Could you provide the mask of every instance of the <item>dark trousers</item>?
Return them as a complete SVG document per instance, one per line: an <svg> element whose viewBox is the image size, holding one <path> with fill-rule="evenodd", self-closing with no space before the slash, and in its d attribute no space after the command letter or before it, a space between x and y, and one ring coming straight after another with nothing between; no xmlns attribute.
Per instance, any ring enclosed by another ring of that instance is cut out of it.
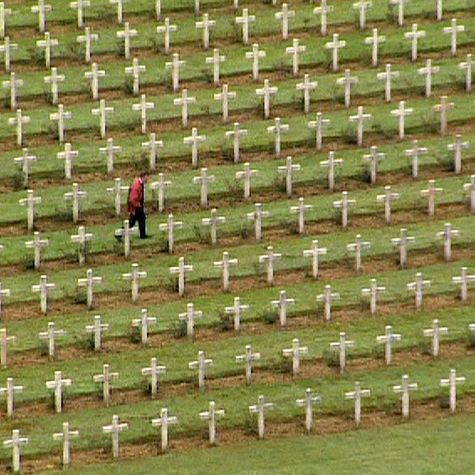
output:
<svg viewBox="0 0 475 475"><path fill-rule="evenodd" d="M134 214L130 214L129 221L129 227L131 228L137 223L138 223L140 234L140 238L142 239L146 237L146 216L143 207L136 209Z"/></svg>

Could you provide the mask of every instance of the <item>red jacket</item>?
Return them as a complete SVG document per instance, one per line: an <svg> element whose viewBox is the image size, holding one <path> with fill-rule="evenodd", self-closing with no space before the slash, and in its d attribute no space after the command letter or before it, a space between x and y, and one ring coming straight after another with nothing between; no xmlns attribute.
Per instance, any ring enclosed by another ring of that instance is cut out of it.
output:
<svg viewBox="0 0 475 475"><path fill-rule="evenodd" d="M144 183L141 177L135 179L130 189L129 198L128 209L129 213L134 213L138 208L142 208L144 205Z"/></svg>

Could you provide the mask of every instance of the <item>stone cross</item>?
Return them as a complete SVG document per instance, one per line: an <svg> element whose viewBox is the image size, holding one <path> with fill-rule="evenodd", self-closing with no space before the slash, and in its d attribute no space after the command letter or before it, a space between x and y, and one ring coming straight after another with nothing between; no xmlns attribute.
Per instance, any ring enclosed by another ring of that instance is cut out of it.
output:
<svg viewBox="0 0 475 475"><path fill-rule="evenodd" d="M418 30L418 24L414 23L410 32L404 33L404 38L411 41L411 58L412 62L416 62L418 55L418 39L426 37L426 32L422 30Z"/></svg>
<svg viewBox="0 0 475 475"><path fill-rule="evenodd" d="M407 284L407 289L415 292L415 305L418 310L422 307L423 299L423 293L425 288L431 286L431 281L423 279L422 273L418 272L415 277L415 281Z"/></svg>
<svg viewBox="0 0 475 475"><path fill-rule="evenodd" d="M435 318L432 322L432 327L429 329L423 329L423 336L432 338L432 356L435 358L439 356L440 340L440 335L448 335L448 327L439 327L439 320Z"/></svg>
<svg viewBox="0 0 475 475"><path fill-rule="evenodd" d="M281 12L275 12L275 18L280 21L282 25L281 29L282 33L282 39L287 41L289 30L289 19L295 17L295 10L289 10L288 3L283 3Z"/></svg>
<svg viewBox="0 0 475 475"><path fill-rule="evenodd" d="M68 467L71 463L71 439L79 436L79 431L70 430L69 422L62 422L62 432L56 433L53 434L53 439L62 441L62 463L63 467Z"/></svg>
<svg viewBox="0 0 475 475"><path fill-rule="evenodd" d="M392 71L392 65L388 63L385 66L385 72L377 73L377 79L385 81L385 102L391 102L392 80L399 77L400 75L399 71Z"/></svg>
<svg viewBox="0 0 475 475"><path fill-rule="evenodd" d="M178 274L178 293L180 297L183 297L185 293L186 273L193 271L193 265L185 265L185 257L180 257L178 261L178 267L170 267L169 270L171 275Z"/></svg>
<svg viewBox="0 0 475 475"><path fill-rule="evenodd" d="M217 216L217 211L214 207L211 211L211 218L201 218L202 225L210 227L210 237L212 246L217 244L217 230L218 226L223 224L226 222L226 218L223 216Z"/></svg>
<svg viewBox="0 0 475 475"><path fill-rule="evenodd" d="M463 25L457 25L457 19L453 18L452 20L451 18L451 26L443 28L443 32L444 34L448 34L450 35L451 45L451 54L452 56L456 56L457 52L457 34L465 31L465 26Z"/></svg>
<svg viewBox="0 0 475 475"><path fill-rule="evenodd" d="M235 177L238 180L243 180L243 196L245 200L249 199L251 195L251 184L252 178L258 174L258 170L251 169L249 161L244 164L244 170L236 172ZM475 210L475 204L474 207Z"/></svg>
<svg viewBox="0 0 475 475"><path fill-rule="evenodd" d="M111 106L107 107L105 99L101 99L99 104L99 108L92 109L91 111L92 115L99 116L100 126L100 134L101 138L105 138L107 133L107 125L109 113L110 114L114 113L114 107Z"/></svg>
<svg viewBox="0 0 475 475"><path fill-rule="evenodd" d="M257 414L258 420L258 435L259 439L263 439L265 435L265 414L266 410L274 409L274 404L268 402L266 403L263 395L259 395L257 404L249 406L249 410L251 414Z"/></svg>
<svg viewBox="0 0 475 475"><path fill-rule="evenodd" d="M72 385L72 380L70 379L63 378L63 371L54 371L54 380L46 382L46 389L54 389L54 395L55 413L62 413L63 406L64 402L64 388Z"/></svg>
<svg viewBox="0 0 475 475"><path fill-rule="evenodd" d="M179 221L174 220L173 214L169 214L167 219L167 223L159 223L159 230L167 233L167 241L168 249L169 253L173 253L174 249L175 235L175 229L180 229L183 227L183 223Z"/></svg>
<svg viewBox="0 0 475 475"><path fill-rule="evenodd" d="M256 94L258 97L261 96L263 97L263 101L264 117L266 119L270 118L271 102L272 95L276 94L278 92L278 88L274 86L271 87L270 84L269 79L265 79L263 88L256 89Z"/></svg>
<svg viewBox="0 0 475 475"><path fill-rule="evenodd" d="M103 433L111 434L112 440L112 451L114 459L118 459L120 455L120 433L124 430L128 429L128 423L119 423L119 415L112 415L112 425L107 425L102 427Z"/></svg>
<svg viewBox="0 0 475 475"><path fill-rule="evenodd" d="M436 3L436 19L437 21L441 21L443 17L443 0L436 0L435 5Z"/></svg>
<svg viewBox="0 0 475 475"><path fill-rule="evenodd" d="M298 215L298 227L297 229L299 234L300 234L304 233L305 223L305 213L314 207L311 205L305 205L303 196L302 198L301 196L298 201L298 205L296 206L291 206L290 208L290 212Z"/></svg>
<svg viewBox="0 0 475 475"><path fill-rule="evenodd" d="M257 81L259 78L259 67L260 59L266 57L266 52L262 50L259 50L259 45L255 42L252 47L252 51L245 53L245 59L252 59L252 76L254 81Z"/></svg>
<svg viewBox="0 0 475 475"><path fill-rule="evenodd" d="M393 346L393 342L401 340L401 335L393 333L391 325L385 325L385 335L377 336L375 341L379 344L384 344L385 348L384 352L386 365L390 365L392 360L392 356L393 352L392 348Z"/></svg>
<svg viewBox="0 0 475 475"><path fill-rule="evenodd" d="M267 132L273 134L275 138L275 152L276 158L279 158L281 154L282 134L289 131L289 124L283 124L281 118L278 117L274 119L274 126L267 126Z"/></svg>
<svg viewBox="0 0 475 475"><path fill-rule="evenodd" d="M164 147L164 143L162 140L158 140L155 132L151 132L149 136L149 140L146 142L142 142L141 147L149 151L149 169L153 171L157 168L158 153L159 149ZM153 183L152 182L151 188L153 189L155 187L152 187ZM172 182L165 182L169 184ZM161 175L163 176L163 174L158 174ZM159 194L160 197L160 191Z"/></svg>
<svg viewBox="0 0 475 475"><path fill-rule="evenodd" d="M132 76L132 80L133 82L132 87L134 95L138 95L140 90L140 75L146 71L146 65L140 65L139 57L133 58L132 66L128 66L124 68L125 74Z"/></svg>
<svg viewBox="0 0 475 475"><path fill-rule="evenodd" d="M449 387L449 402L450 412L454 413L456 410L457 386L459 384L464 384L467 378L463 377L456 377L456 369L451 369L449 375L449 379L440 379L440 384L442 387L447 386Z"/></svg>
<svg viewBox="0 0 475 475"><path fill-rule="evenodd" d="M363 241L361 235L357 233L354 243L347 244L347 251L355 254L355 268L356 272L362 272L362 254L364 250L369 249L371 245L370 242Z"/></svg>
<svg viewBox="0 0 475 475"><path fill-rule="evenodd" d="M323 114L321 112L317 112L315 121L309 121L307 124L309 128L316 130L315 134L316 148L319 152L322 148L323 144L323 134L324 128L330 125L331 121L332 120L323 118Z"/></svg>
<svg viewBox="0 0 475 475"><path fill-rule="evenodd" d="M2 81L2 87L9 89L10 95L10 108L12 111L17 109L18 89L24 85L24 80L17 78L17 77L15 72L11 72L9 80Z"/></svg>
<svg viewBox="0 0 475 475"><path fill-rule="evenodd" d="M284 357L292 357L292 373L294 376L298 374L300 370L300 362L301 356L308 354L308 347L304 346L300 346L299 339L295 338L292 341L292 348L287 349L283 349L282 352Z"/></svg>
<svg viewBox="0 0 475 475"><path fill-rule="evenodd" d="M5 36L7 28L7 22L9 17L12 13L12 11L10 8L6 8L4 2L0 2L0 37L2 40Z"/></svg>
<svg viewBox="0 0 475 475"><path fill-rule="evenodd" d="M87 333L91 333L93 335L94 345L94 351L101 351L102 347L102 333L109 330L109 324L101 322L101 316L97 315L94 317L94 321L93 325L87 325L85 328Z"/></svg>
<svg viewBox="0 0 475 475"><path fill-rule="evenodd" d="M90 0L77 0L73 2L70 2L70 8L75 9L77 12L77 22L78 28L84 28L85 9L90 6Z"/></svg>
<svg viewBox="0 0 475 475"><path fill-rule="evenodd" d="M314 279L317 279L319 274L320 256L327 254L327 248L323 248L319 247L319 240L313 240L311 249L305 250L303 252L303 257L312 257L312 275Z"/></svg>
<svg viewBox="0 0 475 475"><path fill-rule="evenodd" d="M124 23L123 22L123 4L128 0L109 0L109 3L112 4L116 4L117 6L117 22L120 24Z"/></svg>
<svg viewBox="0 0 475 475"><path fill-rule="evenodd" d="M472 91L472 73L473 67L472 54L467 54L465 63L464 61L458 64L458 68L464 71L465 71L465 89L468 93Z"/></svg>
<svg viewBox="0 0 475 475"><path fill-rule="evenodd" d="M425 154L429 151L426 147L418 147L418 140L413 140L413 148L405 150L405 155L411 158L411 162L412 176L413 178L417 178L419 173L419 163L420 155Z"/></svg>
<svg viewBox="0 0 475 475"><path fill-rule="evenodd" d="M165 69L171 69L172 81L172 87L175 92L179 90L180 86L180 68L186 64L186 61L180 59L178 53L173 53L172 57L172 61L165 63Z"/></svg>
<svg viewBox="0 0 475 475"><path fill-rule="evenodd" d="M230 267L238 264L238 259L229 257L229 252L223 252L223 256L221 261L214 261L214 268L222 269L223 275L222 274L223 280L223 291L226 292L229 290Z"/></svg>
<svg viewBox="0 0 475 475"><path fill-rule="evenodd" d="M348 225L349 211L350 207L354 206L357 200L349 199L347 191L343 191L341 200L335 201L333 203L333 207L337 209L341 209L341 223L343 228L346 229Z"/></svg>
<svg viewBox="0 0 475 475"><path fill-rule="evenodd" d="M428 212L429 216L434 216L435 212L436 204L436 197L437 193L441 193L444 189L435 186L435 180L429 180L427 189L421 190L420 194L423 197L427 197L428 201Z"/></svg>
<svg viewBox="0 0 475 475"><path fill-rule="evenodd" d="M102 283L102 277L98 276L94 276L94 273L92 269L88 269L86 273L86 278L81 278L77 279L77 283L78 287L86 287L86 301L88 310L90 310L94 307L94 303L93 299L94 295L94 287Z"/></svg>
<svg viewBox="0 0 475 475"><path fill-rule="evenodd" d="M285 49L286 53L292 55L292 71L294 76L297 76L299 72L299 53L303 53L307 50L305 45L300 45L298 39L294 38L293 41L292 46Z"/></svg>
<svg viewBox="0 0 475 475"><path fill-rule="evenodd" d="M453 164L454 168L454 174L461 174L462 162L462 153L463 149L468 149L470 145L468 141L463 141L462 135L456 133L455 140L453 143L447 145L448 150L454 152Z"/></svg>
<svg viewBox="0 0 475 475"><path fill-rule="evenodd" d="M141 94L140 102L132 105L132 111L140 112L141 116L141 133L146 135L147 129L147 111L155 108L155 104L152 102L147 102L145 94Z"/></svg>
<svg viewBox="0 0 475 475"><path fill-rule="evenodd" d="M158 319L155 317L149 317L147 309L141 309L141 317L138 319L132 319L132 327L139 329L141 334L141 342L144 346L148 343L149 329L149 325L156 324Z"/></svg>
<svg viewBox="0 0 475 475"><path fill-rule="evenodd" d="M284 327L287 326L287 317L288 307L295 304L296 302L294 298L288 298L286 290L281 290L279 293L279 299L271 301L271 305L278 310L280 325Z"/></svg>
<svg viewBox="0 0 475 475"><path fill-rule="evenodd" d="M272 246L268 246L266 254L259 256L259 263L263 264L264 262L266 265L266 270L267 276L266 280L269 285L274 285L274 263L281 259L282 255L281 253L275 253Z"/></svg>
<svg viewBox="0 0 475 475"><path fill-rule="evenodd" d="M303 95L304 113L309 113L310 109L311 91L315 90L318 85L318 81L310 81L310 75L305 73L304 77L304 81L296 84L296 91L302 91Z"/></svg>
<svg viewBox="0 0 475 475"><path fill-rule="evenodd" d="M402 393L402 415L404 418L408 418L410 413L410 392L418 389L418 383L410 383L410 379L408 375L402 375L402 384L400 385L393 386L393 391L396 393Z"/></svg>
<svg viewBox="0 0 475 475"><path fill-rule="evenodd" d="M37 40L36 43L37 48L44 49L45 61L45 65L48 70L51 64L52 51L55 46L56 48L59 44L58 40L51 37L49 32L44 32L44 40Z"/></svg>
<svg viewBox="0 0 475 475"><path fill-rule="evenodd" d="M5 297L9 297L11 293L9 289L3 288L0 280L0 320L2 316L3 306L3 305Z"/></svg>
<svg viewBox="0 0 475 475"><path fill-rule="evenodd" d="M91 241L93 237L93 233L86 233L85 226L79 226L77 235L72 235L70 239L72 243L78 243L78 257L79 265L81 266L85 264L88 251L88 245L89 241Z"/></svg>
<svg viewBox="0 0 475 475"><path fill-rule="evenodd" d="M254 23L256 21L256 17L253 15L249 15L249 12L247 8L243 8L241 17L235 17L235 22L237 25L241 25L242 29L242 38L243 44L247 45L249 42L249 35L250 23Z"/></svg>
<svg viewBox="0 0 475 475"><path fill-rule="evenodd" d="M156 357L152 357L150 361L150 367L146 367L141 369L141 374L144 376L150 376L150 380L151 394L153 400L157 397L159 389L159 375L166 372L166 367L158 364Z"/></svg>
<svg viewBox="0 0 475 475"><path fill-rule="evenodd" d="M60 160L64 160L64 174L66 179L70 180L72 177L72 167L73 159L79 157L79 152L72 149L71 143L65 143L63 151L57 153L57 158ZM74 189L74 183L73 186Z"/></svg>
<svg viewBox="0 0 475 475"><path fill-rule="evenodd" d="M286 165L278 167L278 173L285 175L286 191L287 196L292 196L293 187L293 183L294 173L301 170L301 164L293 164L293 159L289 156L286 160Z"/></svg>
<svg viewBox="0 0 475 475"><path fill-rule="evenodd" d="M327 18L329 13L333 10L333 6L328 6L327 4L327 0L321 0L320 3L320 7L318 7L314 8L313 13L316 15L320 15L321 19L320 20L320 29L322 37L327 35L327 28L328 22Z"/></svg>
<svg viewBox="0 0 475 475"><path fill-rule="evenodd" d="M433 111L440 113L440 134L443 135L447 134L448 111L455 106L453 102L447 102L447 96L442 96L440 100L440 104L433 106Z"/></svg>
<svg viewBox="0 0 475 475"><path fill-rule="evenodd" d="M377 285L377 279L370 279L370 288L363 288L360 293L364 296L369 296L370 302L370 312L373 317L376 314L378 297L382 293L386 291L386 287Z"/></svg>
<svg viewBox="0 0 475 475"><path fill-rule="evenodd" d="M58 123L58 139L59 143L63 143L65 134L65 120L72 119L72 112L64 110L63 104L58 104L58 111L50 114L50 120Z"/></svg>
<svg viewBox="0 0 475 475"><path fill-rule="evenodd" d="M186 312L179 314L179 319L186 322L187 332L188 337L194 337L195 320L202 317L202 311L194 310L194 303L188 303L187 306Z"/></svg>
<svg viewBox="0 0 475 475"><path fill-rule="evenodd" d="M353 9L358 10L359 14L359 28L360 30L364 30L366 28L366 24L367 10L373 6L372 1L366 0L361 0L353 4Z"/></svg>
<svg viewBox="0 0 475 475"><path fill-rule="evenodd" d="M18 44L14 43L11 43L10 40L9 36L5 36L4 39L3 45L0 45L0 53L3 53L4 57L4 66L5 72L10 72L11 64L11 57L12 51L18 49Z"/></svg>
<svg viewBox="0 0 475 475"><path fill-rule="evenodd" d="M182 123L183 127L187 127L189 118L189 105L196 103L196 97L189 97L187 89L183 89L181 98L174 98L174 105L181 106L182 110Z"/></svg>
<svg viewBox="0 0 475 475"><path fill-rule="evenodd" d="M425 97L430 97L432 94L432 90L433 74L437 73L441 70L439 66L432 66L432 59L426 59L426 66L417 70L418 74L425 76Z"/></svg>
<svg viewBox="0 0 475 475"><path fill-rule="evenodd" d="M73 223L77 223L79 219L80 205L80 200L87 197L87 192L83 191L80 191L78 183L73 183L71 192L64 193L63 197L65 201L72 201L72 211Z"/></svg>
<svg viewBox="0 0 475 475"><path fill-rule="evenodd" d="M390 225L391 222L391 207L392 201L398 200L400 198L400 194L391 191L391 186L387 184L384 188L384 194L377 195L376 198L377 202L384 204L384 208L385 222Z"/></svg>
<svg viewBox="0 0 475 475"><path fill-rule="evenodd" d="M305 398L296 400L296 406L305 408L305 425L307 433L311 432L313 425L313 406L321 403L321 397L317 396L313 396L312 390L308 387L305 392Z"/></svg>
<svg viewBox="0 0 475 475"><path fill-rule="evenodd" d="M107 140L105 147L100 147L99 150L100 153L106 155L106 163L107 173L109 174L113 173L114 169L115 158L116 154L120 154L122 151L122 147L114 144L114 139L110 137ZM119 189L112 188L108 188L111 192L114 191L118 197L120 203L121 199L120 191L116 191ZM119 207L119 212L115 211L118 217L120 214L120 204ZM119 181L120 186L120 178L115 179ZM128 192L128 186L127 189ZM117 200L116 203L117 206Z"/></svg>
<svg viewBox="0 0 475 475"><path fill-rule="evenodd" d="M19 147L23 146L24 126L30 122L30 117L22 114L22 109L17 109L15 117L8 118L8 125L16 125L16 142Z"/></svg>
<svg viewBox="0 0 475 475"><path fill-rule="evenodd" d="M347 349L354 347L354 341L348 340L345 332L340 332L339 337L339 341L330 343L330 351L339 351L339 360L340 374L345 372L347 356Z"/></svg>
<svg viewBox="0 0 475 475"><path fill-rule="evenodd" d="M339 34L334 32L333 37L333 41L325 43L325 47L327 50L331 50L332 60L332 69L335 73L339 68L339 49L346 47L346 41L339 40Z"/></svg>
<svg viewBox="0 0 475 475"><path fill-rule="evenodd" d="M38 337L42 340L47 340L48 354L49 358L54 358L56 354L56 340L58 337L62 337L66 336L66 331L60 329L56 329L56 326L54 322L48 322L48 327L47 331L38 333Z"/></svg>
<svg viewBox="0 0 475 475"><path fill-rule="evenodd" d="M379 47L380 43L384 43L386 41L386 37L383 35L379 35L377 28L372 28L372 36L365 38L365 44L372 45L372 66L377 68L378 64L378 57Z"/></svg>
<svg viewBox="0 0 475 475"><path fill-rule="evenodd" d="M356 425L359 425L361 421L361 397L370 397L371 393L370 389L361 389L360 382L355 382L355 387L354 391L345 393L345 399L353 400L355 401L354 405L354 409L355 421Z"/></svg>
<svg viewBox="0 0 475 475"><path fill-rule="evenodd" d="M377 180L378 168L379 162L385 158L385 153L381 152L378 152L377 146L370 146L370 154L363 155L363 160L369 162L370 162L370 180L371 184L375 184Z"/></svg>
<svg viewBox="0 0 475 475"><path fill-rule="evenodd" d="M239 122L234 122L233 126L233 130L225 132L225 138L233 140L233 157L234 163L238 163L240 160L240 152L241 136L248 136L248 129L242 129ZM236 173L241 173L240 171ZM223 119L224 121L224 114Z"/></svg>
<svg viewBox="0 0 475 475"><path fill-rule="evenodd" d="M205 388L205 382L206 368L213 365L213 360L205 357L205 351L199 351L197 360L193 361L189 363L189 369L196 369L198 372L198 386L201 391Z"/></svg>
<svg viewBox="0 0 475 475"><path fill-rule="evenodd" d="M220 83L220 74L221 64L226 60L226 56L220 54L219 48L213 48L213 56L204 58L206 63L213 65L213 80L214 84L218 86Z"/></svg>
<svg viewBox="0 0 475 475"><path fill-rule="evenodd" d="M138 35L137 29L131 29L129 23L130 22L124 22L124 30L118 31L116 33L116 37L119 39L123 39L124 43L124 56L126 60L130 59L131 43L132 38Z"/></svg>
<svg viewBox="0 0 475 475"><path fill-rule="evenodd" d="M200 176L193 178L193 183L200 185L200 203L201 207L208 207L208 200L209 184L215 182L216 180L214 175L208 175L208 168L201 168ZM197 162L197 156L196 159Z"/></svg>
<svg viewBox="0 0 475 475"><path fill-rule="evenodd" d="M128 219L124 220L121 228L115 230L115 236L121 239L123 243L124 251L124 256L127 260L130 256L131 235L138 235L138 230L136 226L131 228L130 223Z"/></svg>
<svg viewBox="0 0 475 475"><path fill-rule="evenodd" d="M164 50L167 55L170 51L170 47L171 33L175 32L178 30L177 25L173 24L170 23L170 20L167 16L164 20L164 25L157 26L156 28L156 32L160 34L163 33L164 35Z"/></svg>
<svg viewBox="0 0 475 475"><path fill-rule="evenodd" d="M86 63L90 63L92 54L92 43L99 40L99 35L95 33L91 33L90 27L85 27L84 34L76 37L76 41L80 44L84 44L84 59Z"/></svg>
<svg viewBox="0 0 475 475"><path fill-rule="evenodd" d="M41 267L41 254L43 249L49 245L49 239L41 239L40 232L36 231L34 233L34 237L32 241L25 241L25 247L34 250L34 269L37 270Z"/></svg>
<svg viewBox="0 0 475 475"><path fill-rule="evenodd" d="M154 419L153 418L151 422L153 427L161 427L161 451L166 452L168 448L169 428L169 424L176 424L178 421L177 417L168 415L168 408L162 408L160 414L160 418Z"/></svg>
<svg viewBox="0 0 475 475"><path fill-rule="evenodd" d="M399 140L403 140L405 136L405 117L413 113L413 108L405 108L406 102L400 100L398 109L390 111L391 115L398 118L398 130Z"/></svg>
<svg viewBox="0 0 475 475"><path fill-rule="evenodd" d="M351 75L350 69L345 69L345 73L344 77L337 78L336 82L337 86L344 86L344 99L345 107L350 107L351 103L351 89L352 85L358 83L358 78Z"/></svg>
<svg viewBox="0 0 475 475"><path fill-rule="evenodd" d="M97 374L93 376L93 382L102 384L103 401L108 408L111 403L112 382L120 377L118 372L112 372L109 364L103 364L103 370L101 374Z"/></svg>
<svg viewBox="0 0 475 475"><path fill-rule="evenodd" d="M363 143L364 122L367 120L372 120L372 114L366 113L366 115L363 111L363 106L358 106L356 115L351 115L348 119L352 122L356 122L356 131L357 145L362 147Z"/></svg>
<svg viewBox="0 0 475 475"><path fill-rule="evenodd" d="M398 25L403 27L404 23L404 12L405 4L410 0L390 0L388 5L395 6L398 8Z"/></svg>
<svg viewBox="0 0 475 475"><path fill-rule="evenodd" d="M455 284L460 286L460 299L463 303L468 299L468 286L470 282L475 282L475 275L468 275L468 267L461 267L461 275L452 277L452 282Z"/></svg>
<svg viewBox="0 0 475 475"><path fill-rule="evenodd" d="M263 218L266 218L270 216L270 212L263 210L263 205L260 203L255 203L255 211L253 212L247 213L247 220L254 221L255 233L255 237L256 241L260 241L262 238L262 222Z"/></svg>
<svg viewBox="0 0 475 475"><path fill-rule="evenodd" d="M132 269L130 273L123 273L121 277L125 280L131 280L131 290L132 302L135 303L138 299L140 287L140 280L147 277L147 271L139 271L139 264L133 262Z"/></svg>
<svg viewBox="0 0 475 475"><path fill-rule="evenodd" d="M400 267L403 268L407 267L407 247L409 243L415 242L415 237L407 235L407 229L401 227L400 232L400 237L391 239L392 244L399 247L399 259Z"/></svg>
<svg viewBox="0 0 475 475"><path fill-rule="evenodd" d="M85 78L90 82L91 88L92 100L98 100L99 96L99 78L107 76L104 70L99 70L97 63L92 63L91 67L91 71L86 71L84 74Z"/></svg>
<svg viewBox="0 0 475 475"><path fill-rule="evenodd" d="M20 473L21 469L21 450L22 446L28 444L29 439L25 437L20 437L20 430L14 429L12 431L12 435L11 439L4 440L2 445L6 448L12 448L12 467L13 473Z"/></svg>
<svg viewBox="0 0 475 475"><path fill-rule="evenodd" d="M16 341L16 337L7 335L7 328L0 328L0 364L3 369L7 368L8 364L7 360L8 356L8 346ZM0 291L1 293L1 286Z"/></svg>
<svg viewBox="0 0 475 475"><path fill-rule="evenodd" d="M334 192L335 180L335 170L337 165L343 165L343 159L335 159L335 151L330 151L328 155L328 159L320 162L320 167L328 169L327 178L329 192Z"/></svg>
<svg viewBox="0 0 475 475"><path fill-rule="evenodd" d="M51 5L45 3L45 0L38 0L37 5L31 6L31 12L38 15L38 28L41 33L44 33L46 30L46 23L47 13L51 11L52 9Z"/></svg>
<svg viewBox="0 0 475 475"><path fill-rule="evenodd" d="M216 20L209 20L209 16L206 12L203 16L201 21L195 22L196 29L202 29L202 40L204 49L208 49L210 44L210 35L211 31L216 25Z"/></svg>
<svg viewBox="0 0 475 475"><path fill-rule="evenodd" d="M46 315L48 310L48 297L49 291L54 289L57 286L53 283L48 283L48 279L46 275L40 275L40 283L31 287L32 292L40 294L40 309L43 314Z"/></svg>
<svg viewBox="0 0 475 475"><path fill-rule="evenodd" d="M464 192L468 193L469 196L470 210L472 214L475 213L475 175L471 175L469 183L464 183L463 188Z"/></svg>
<svg viewBox="0 0 475 475"><path fill-rule="evenodd" d="M229 307L225 307L225 314L229 314L233 315L233 324L235 332L240 330L241 313L249 309L249 305L245 304L241 304L240 297L234 297L234 302L233 306Z"/></svg>
<svg viewBox="0 0 475 475"><path fill-rule="evenodd" d="M34 195L34 191L30 189L31 190L27 190L27 197L19 200L19 204L27 208L27 227L28 231L32 231L34 227L35 213L35 209L37 205L41 204L42 198Z"/></svg>
<svg viewBox="0 0 475 475"><path fill-rule="evenodd" d="M446 261L450 261L452 256L452 239L459 236L460 232L452 227L451 223L444 223L444 230L435 234L438 239L443 239L444 253L444 258Z"/></svg>
<svg viewBox="0 0 475 475"><path fill-rule="evenodd" d="M208 425L209 441L210 445L216 445L216 421L217 417L224 416L225 412L224 410L220 410L216 409L216 403L213 401L209 401L209 411L199 412L200 419L204 420L208 420Z"/></svg>
<svg viewBox="0 0 475 475"><path fill-rule="evenodd" d="M253 362L261 359L261 354L258 352L253 353L252 350L251 345L246 345L245 350L245 354L239 355L236 356L236 362L240 363L244 361L245 367L246 384L251 384L252 372Z"/></svg>
<svg viewBox="0 0 475 475"><path fill-rule="evenodd" d="M23 386L15 386L13 378L9 377L6 382L6 386L1 388L0 389L0 394L5 394L7 411L7 418L13 418L14 412L15 393L19 393L23 392Z"/></svg>
<svg viewBox="0 0 475 475"><path fill-rule="evenodd" d="M222 86L222 92L220 93L214 94L214 99L221 102L222 106L222 118L223 122L227 122L229 115L229 99L236 99L236 92L230 91L227 83ZM219 85L219 79L218 82Z"/></svg>

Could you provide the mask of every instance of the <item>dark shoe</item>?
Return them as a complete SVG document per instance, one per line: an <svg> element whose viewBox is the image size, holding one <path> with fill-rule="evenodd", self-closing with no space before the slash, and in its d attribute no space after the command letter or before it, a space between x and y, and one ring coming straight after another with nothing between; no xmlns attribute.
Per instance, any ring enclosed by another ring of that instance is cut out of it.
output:
<svg viewBox="0 0 475 475"><path fill-rule="evenodd" d="M148 235L144 236L140 236L140 239L148 239L152 238L152 235Z"/></svg>

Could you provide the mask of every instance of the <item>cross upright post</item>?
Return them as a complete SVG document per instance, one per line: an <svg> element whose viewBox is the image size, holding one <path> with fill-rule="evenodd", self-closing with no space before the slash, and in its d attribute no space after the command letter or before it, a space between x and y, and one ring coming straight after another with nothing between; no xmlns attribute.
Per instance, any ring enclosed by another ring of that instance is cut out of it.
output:
<svg viewBox="0 0 475 475"><path fill-rule="evenodd" d="M354 341L348 340L345 332L340 332L339 337L339 341L330 343L330 351L339 351L339 365L341 374L345 372L347 359L347 349L354 347Z"/></svg>
<svg viewBox="0 0 475 475"><path fill-rule="evenodd" d="M246 345L245 350L245 354L239 355L236 356L236 362L239 363L244 362L245 366L245 372L246 382L248 385L251 383L252 375L253 361L259 361L262 355L258 352L253 353L251 345Z"/></svg>
<svg viewBox="0 0 475 475"><path fill-rule="evenodd" d="M393 351L393 342L402 340L400 334L393 333L391 325L385 325L385 335L377 336L376 341L377 344L383 344L386 346L384 347L385 361L386 365L390 365L392 361Z"/></svg>
<svg viewBox="0 0 475 475"><path fill-rule="evenodd" d="M150 376L150 385L151 391L150 389L152 399L156 399L159 389L159 375L166 372L166 367L158 364L156 357L152 357L150 361L150 367L142 368L140 373L144 376Z"/></svg>
<svg viewBox="0 0 475 475"><path fill-rule="evenodd" d="M331 120L324 118L322 112L317 112L315 121L310 121L307 123L308 127L315 130L315 137L316 147L317 151L321 151L323 146L323 134L324 128L330 126Z"/></svg>

